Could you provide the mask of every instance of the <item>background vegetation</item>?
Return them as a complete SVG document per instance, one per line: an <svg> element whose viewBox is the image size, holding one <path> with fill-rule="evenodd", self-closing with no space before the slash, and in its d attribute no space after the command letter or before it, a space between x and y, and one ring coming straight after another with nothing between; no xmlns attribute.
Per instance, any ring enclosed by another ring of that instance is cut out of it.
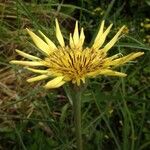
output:
<svg viewBox="0 0 150 150"><path fill-rule="evenodd" d="M110 39L123 24L127 26L124 35L121 39L109 53L115 54L119 52L123 54L129 53L135 51L144 51L145 55L130 64L126 65L121 68L122 72L127 72L128 77L123 79L118 78L102 77L89 81L89 84L82 98L82 128L85 150L150 150L150 92L150 75L149 77L150 69L150 50L149 46L150 42L150 36L148 33L150 30L150 20L149 16L150 2L147 0L106 0L75 0L77 1L63 0L1 0L0 3L0 150L43 150L48 149L61 150L71 150L75 149L74 127L73 128L72 107L68 101L69 93L66 94L65 89L61 88L47 91L42 88L43 83L39 82L32 84L27 84L26 79L33 74L17 66L10 65L9 61L16 58L21 59L15 52L15 48L37 55L39 54L35 50L25 29L26 27L30 28L34 31L40 29L56 43L54 23L54 18L58 17L66 42L68 39L69 32L73 32L75 20L79 20L80 26L84 26L86 37L85 46L90 44L97 32L101 20L105 19L107 24L114 23L113 29L109 37Z"/></svg>

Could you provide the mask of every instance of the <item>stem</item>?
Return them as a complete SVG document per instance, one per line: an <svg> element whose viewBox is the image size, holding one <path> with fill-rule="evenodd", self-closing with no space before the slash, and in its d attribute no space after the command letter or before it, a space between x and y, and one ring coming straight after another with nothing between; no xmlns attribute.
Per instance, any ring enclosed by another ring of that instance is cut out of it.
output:
<svg viewBox="0 0 150 150"><path fill-rule="evenodd" d="M74 90L73 105L74 112L75 128L76 136L77 146L77 150L82 150L82 139L81 124L81 95L82 91L80 87L75 86Z"/></svg>

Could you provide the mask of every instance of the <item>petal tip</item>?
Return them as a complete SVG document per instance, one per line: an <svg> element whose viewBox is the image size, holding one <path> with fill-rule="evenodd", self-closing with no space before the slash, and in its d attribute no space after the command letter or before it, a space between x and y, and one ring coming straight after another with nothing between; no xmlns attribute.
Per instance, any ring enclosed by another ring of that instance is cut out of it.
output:
<svg viewBox="0 0 150 150"><path fill-rule="evenodd" d="M25 80L29 83L31 83L31 80L29 79Z"/></svg>
<svg viewBox="0 0 150 150"><path fill-rule="evenodd" d="M144 52L140 52L142 56L143 55L146 54Z"/></svg>
<svg viewBox="0 0 150 150"><path fill-rule="evenodd" d="M14 60L12 60L8 62L11 64L14 64Z"/></svg>
<svg viewBox="0 0 150 150"><path fill-rule="evenodd" d="M26 30L28 33L31 32L27 27Z"/></svg>
<svg viewBox="0 0 150 150"><path fill-rule="evenodd" d="M122 74L122 77L127 77L127 74L123 73L125 74Z"/></svg>

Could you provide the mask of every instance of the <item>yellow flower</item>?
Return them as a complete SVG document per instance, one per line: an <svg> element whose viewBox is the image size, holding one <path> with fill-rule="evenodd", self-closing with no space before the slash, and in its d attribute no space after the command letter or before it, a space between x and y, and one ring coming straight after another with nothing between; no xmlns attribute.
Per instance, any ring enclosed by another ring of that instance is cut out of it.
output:
<svg viewBox="0 0 150 150"><path fill-rule="evenodd" d="M124 28L124 26L120 29L112 39L105 45L104 44L106 38L112 26L112 24L104 31L104 21L102 21L99 31L93 43L92 47L88 47L84 48L83 45L85 37L83 28L81 28L80 34L78 28L78 22L76 22L74 31L73 35L70 33L69 45L65 45L64 39L61 32L57 19L56 20L56 36L58 41L60 45L57 46L39 30L39 34L44 38L42 39L38 36L28 29L27 30L32 39L39 50L43 55L43 59L26 53L19 50L16 50L17 53L25 58L29 59L31 61L24 61L12 60L11 63L16 64L23 65L27 67L27 69L35 73L39 74L38 76L31 78L26 81L31 82L42 80L48 78L52 79L43 87L48 88L57 88L70 81L74 84L80 85L81 83L85 83L85 78L91 78L101 75L125 77L127 74L119 72L113 70L114 68L119 66L136 58L144 54L143 52L131 53L125 56L120 55L122 54L117 54L110 57L107 56L107 53L118 40L119 37ZM46 69L41 69L43 67Z"/></svg>

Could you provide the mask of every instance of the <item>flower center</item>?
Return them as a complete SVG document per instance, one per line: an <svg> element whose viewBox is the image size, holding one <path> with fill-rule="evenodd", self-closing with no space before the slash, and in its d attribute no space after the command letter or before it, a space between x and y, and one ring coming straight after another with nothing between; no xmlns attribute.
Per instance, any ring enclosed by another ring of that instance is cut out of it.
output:
<svg viewBox="0 0 150 150"><path fill-rule="evenodd" d="M102 68L103 61L105 56L104 55L102 52L94 50L94 49L87 48L82 50L83 49L72 49L68 47L64 47L66 48L58 48L58 50L54 52L48 57L45 59L47 67L48 67L51 72L58 74L60 74L72 80L76 80L84 78L86 75L88 73L96 70Z"/></svg>

